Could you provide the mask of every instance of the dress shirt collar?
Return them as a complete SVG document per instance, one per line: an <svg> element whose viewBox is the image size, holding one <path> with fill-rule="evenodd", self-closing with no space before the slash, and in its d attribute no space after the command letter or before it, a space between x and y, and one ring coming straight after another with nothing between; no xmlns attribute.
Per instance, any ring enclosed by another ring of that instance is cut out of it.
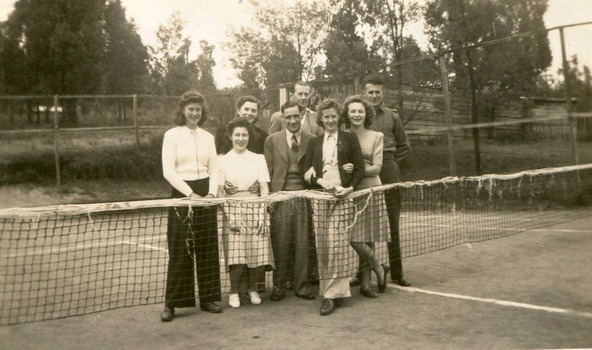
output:
<svg viewBox="0 0 592 350"><path fill-rule="evenodd" d="M335 140L336 142L338 138L338 131L334 132L336 133L330 134L329 134L325 132L324 135L324 142L328 142L329 141L329 137L333 137Z"/></svg>

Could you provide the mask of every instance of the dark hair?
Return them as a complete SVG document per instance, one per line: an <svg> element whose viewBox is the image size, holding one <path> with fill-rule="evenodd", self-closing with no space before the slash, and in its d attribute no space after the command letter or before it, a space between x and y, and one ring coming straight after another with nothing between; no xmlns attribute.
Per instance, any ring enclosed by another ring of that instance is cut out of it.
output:
<svg viewBox="0 0 592 350"><path fill-rule="evenodd" d="M374 73L368 75L363 79L362 86L364 90L366 89L366 85L368 84L384 86L384 80L382 76L378 74Z"/></svg>
<svg viewBox="0 0 592 350"><path fill-rule="evenodd" d="M332 108L336 111L339 118L338 122L338 126L341 126L344 122L344 121L340 114L341 112L341 106L338 102L333 99L325 99L317 105L317 124L322 127L324 128L324 125L322 121L322 112L323 110L327 110Z"/></svg>
<svg viewBox="0 0 592 350"><path fill-rule="evenodd" d="M238 98L236 102L236 107L237 111L247 102L251 102L256 104L257 106L258 111L260 107L260 102L258 99L251 95L246 95Z"/></svg>
<svg viewBox="0 0 592 350"><path fill-rule="evenodd" d="M191 103L199 103L202 108L202 115L200 120L197 124L200 126L205 123L208 117L208 108L205 101L203 95L196 91L186 91L180 98L177 105L177 111L174 120L175 124L181 126L186 124L186 118L185 120L184 110L185 106Z"/></svg>
<svg viewBox="0 0 592 350"><path fill-rule="evenodd" d="M364 127L368 129L372 123L375 116L374 110L371 106L367 101L363 99L361 95L354 95L349 97L345 100L341 114L341 118L345 120L344 121L346 128L350 128L351 124L350 123L348 113L349 105L353 103L361 103L364 107L366 113L364 123Z"/></svg>
<svg viewBox="0 0 592 350"><path fill-rule="evenodd" d="M283 104L280 109L280 110L282 113L283 114L286 109L294 107L298 107L300 113L302 113L302 111L300 109L299 104L295 101L291 100L293 101L288 101Z"/></svg>
<svg viewBox="0 0 592 350"><path fill-rule="evenodd" d="M236 117L227 124L226 129L226 136L231 139L232 134L236 128L242 127L246 128L248 133L249 133L249 138L251 135L249 127L251 125L246 118Z"/></svg>

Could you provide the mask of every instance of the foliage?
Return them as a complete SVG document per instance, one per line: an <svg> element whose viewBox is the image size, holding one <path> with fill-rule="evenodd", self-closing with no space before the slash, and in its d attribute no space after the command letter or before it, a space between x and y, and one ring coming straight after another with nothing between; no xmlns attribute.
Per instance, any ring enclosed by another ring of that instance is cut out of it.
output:
<svg viewBox="0 0 592 350"><path fill-rule="evenodd" d="M103 17L105 10L105 2L100 0L61 1L41 0L35 2L20 0L15 3L15 9L6 22L6 38L8 50L15 54L17 49L24 58L16 69L23 71L25 76L33 77L32 85L27 87L30 93L64 94L69 93L93 93L100 87L102 66L106 44L106 38L104 34ZM11 81L4 81L4 85L10 85Z"/></svg>
<svg viewBox="0 0 592 350"><path fill-rule="evenodd" d="M332 6L336 11L332 16L331 23L327 37L323 42L323 48L326 58L326 64L324 71L324 76L343 75L349 75L354 74L362 76L372 71L384 70L384 59L377 54L378 49L376 45L368 46L361 30L365 10L361 2L353 0L334 0Z"/></svg>
<svg viewBox="0 0 592 350"><path fill-rule="evenodd" d="M204 41L200 41L201 53L196 60L189 60L192 41L184 35L184 25L179 12L174 12L166 25L161 25L157 31L157 45L148 48L151 56L150 65L151 89L158 94L169 95L180 95L186 91L192 89L203 91L211 91L216 90L212 69L215 64L212 54L215 47Z"/></svg>
<svg viewBox="0 0 592 350"><path fill-rule="evenodd" d="M133 24L127 21L120 0L42 0L32 1L20 0L15 3L15 8L6 22L1 24L0 47L0 91L12 94L95 94L108 93L113 94L137 92L146 74L147 52ZM78 123L75 101L69 100L63 103L63 125Z"/></svg>
<svg viewBox="0 0 592 350"><path fill-rule="evenodd" d="M583 65L582 70L580 70L579 60L575 54L569 62L569 70L568 74L570 85L570 93L572 98L576 98L576 102L573 107L574 111L579 112L588 112L592 111L592 77L590 69L587 65ZM562 81L555 89L555 94L561 97L565 97L565 81ZM558 74L564 75L563 69L559 69Z"/></svg>
<svg viewBox="0 0 592 350"><path fill-rule="evenodd" d="M239 72L239 77L248 89L256 88L261 89L267 87L290 83L302 79L307 80L313 77L321 55L321 44L326 34L329 15L325 4L321 2L298 2L290 7L271 2L263 4L256 1L249 2L255 11L253 25L248 28L235 29L230 32L231 40L226 46L236 55L231 61L233 65Z"/></svg>
<svg viewBox="0 0 592 350"><path fill-rule="evenodd" d="M437 51L452 49L531 31L545 30L543 17L547 9L547 0L435 0L428 3L425 12L427 30L432 47ZM479 96L485 92L494 92L499 96L511 94L515 96L526 93L535 87L539 76L551 63L551 54L546 32L526 36L497 45L486 46L470 50L472 71L474 79L474 87ZM468 58L467 51L457 51L452 54L452 72L456 78L451 85L463 89L468 86Z"/></svg>
<svg viewBox="0 0 592 350"><path fill-rule="evenodd" d="M107 37L104 70L104 90L111 94L126 94L141 93L144 88L144 80L148 72L147 66L149 57L147 50L137 32L137 29L133 22L128 22L125 17L125 11L122 6L120 0L116 0L108 3L105 12L105 20Z"/></svg>

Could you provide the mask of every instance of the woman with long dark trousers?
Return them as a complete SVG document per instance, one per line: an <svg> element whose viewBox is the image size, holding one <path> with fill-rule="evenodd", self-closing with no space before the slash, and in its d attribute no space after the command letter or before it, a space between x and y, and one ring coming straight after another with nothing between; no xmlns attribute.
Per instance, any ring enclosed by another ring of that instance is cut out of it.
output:
<svg viewBox="0 0 592 350"><path fill-rule="evenodd" d="M200 309L217 314L223 310L215 303L221 300L220 276L218 248L216 207L206 206L193 206L191 211L187 208L175 207L169 209L167 237L169 252L169 257L164 310L161 314L161 320L166 323L174 318L175 308L196 307L195 296L194 272L197 276L199 291ZM207 106L202 95L194 91L188 91L181 96L175 121L178 126L167 131L164 136L162 154L163 176L172 185L172 198L188 198L194 200L206 198L214 198L218 188L218 167L214 136L199 127L207 120Z"/></svg>

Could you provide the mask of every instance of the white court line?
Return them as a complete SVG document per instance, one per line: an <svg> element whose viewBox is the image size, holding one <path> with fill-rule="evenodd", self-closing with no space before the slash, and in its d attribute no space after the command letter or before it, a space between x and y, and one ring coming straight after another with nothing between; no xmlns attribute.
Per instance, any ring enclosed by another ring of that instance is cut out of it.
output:
<svg viewBox="0 0 592 350"><path fill-rule="evenodd" d="M522 232L526 231L545 232L573 233L592 233L592 230L578 229L564 229L542 228L531 229L525 228L510 228L496 227L485 226L478 228L481 229L493 230L510 231L517 231ZM473 226L465 225L443 224L430 224L410 223L409 226L420 227L430 227L453 228L473 228Z"/></svg>
<svg viewBox="0 0 592 350"><path fill-rule="evenodd" d="M541 228L537 229L533 229L530 231L535 231L552 232L556 232L575 233L592 233L592 230L580 229L554 229L550 228L546 229L544 228Z"/></svg>
<svg viewBox="0 0 592 350"><path fill-rule="evenodd" d="M145 244L141 244L137 242L127 241L122 241L123 244L134 245L140 247L146 248L148 250L152 250L165 251L163 252L169 251L166 249L150 245Z"/></svg>
<svg viewBox="0 0 592 350"><path fill-rule="evenodd" d="M474 297L463 295L431 291L413 287L407 287L393 286L397 289L413 293L420 293L441 296L450 298L467 300L480 302L493 304L503 306L527 309L570 315L588 318L592 318L592 313L577 311L573 310L542 306L516 302L493 299Z"/></svg>
<svg viewBox="0 0 592 350"><path fill-rule="evenodd" d="M81 250L95 248L102 248L126 244L146 248L149 250L154 250L167 251L167 249L162 248L150 245L146 245L139 243L129 241L125 241L121 240L123 241L118 241L106 243L79 244L75 246L59 248L49 248L37 250L30 251L26 251L19 253L11 254L4 256L8 258L27 257L32 256L43 255L51 253L62 253ZM144 241L152 240L154 239L144 239Z"/></svg>

